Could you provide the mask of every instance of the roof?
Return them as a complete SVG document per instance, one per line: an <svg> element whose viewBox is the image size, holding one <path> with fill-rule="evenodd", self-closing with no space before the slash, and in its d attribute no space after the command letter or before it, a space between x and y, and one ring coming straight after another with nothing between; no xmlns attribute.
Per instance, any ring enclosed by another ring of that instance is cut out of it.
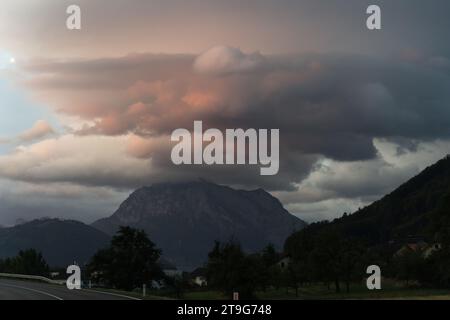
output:
<svg viewBox="0 0 450 320"><path fill-rule="evenodd" d="M195 278L196 277L203 277L201 276L205 277L207 272L206 268L201 267L196 269L191 273L191 276Z"/></svg>

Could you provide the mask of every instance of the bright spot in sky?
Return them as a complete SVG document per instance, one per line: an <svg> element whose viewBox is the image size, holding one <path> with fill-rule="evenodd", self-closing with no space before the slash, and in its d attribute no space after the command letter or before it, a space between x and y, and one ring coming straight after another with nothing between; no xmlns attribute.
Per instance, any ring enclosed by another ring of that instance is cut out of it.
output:
<svg viewBox="0 0 450 320"><path fill-rule="evenodd" d="M4 69L8 69L12 68L16 63L16 60L14 56L7 52L0 49L0 70Z"/></svg>

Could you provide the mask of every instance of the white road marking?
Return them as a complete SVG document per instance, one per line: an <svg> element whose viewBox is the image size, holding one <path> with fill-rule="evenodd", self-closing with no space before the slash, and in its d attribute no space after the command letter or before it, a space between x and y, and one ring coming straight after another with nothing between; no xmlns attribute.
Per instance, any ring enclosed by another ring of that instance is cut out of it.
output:
<svg viewBox="0 0 450 320"><path fill-rule="evenodd" d="M15 285L7 284L3 284L2 282L1 286L4 286L26 290L37 293L51 297L57 300L63 300L63 299L59 297L43 291L38 290L25 287Z"/></svg>
<svg viewBox="0 0 450 320"><path fill-rule="evenodd" d="M119 297L120 297L132 300L143 300L141 299L125 295L118 294L107 292L95 290L86 289L82 289L82 291L86 291L94 293L99 293L103 294L108 295Z"/></svg>

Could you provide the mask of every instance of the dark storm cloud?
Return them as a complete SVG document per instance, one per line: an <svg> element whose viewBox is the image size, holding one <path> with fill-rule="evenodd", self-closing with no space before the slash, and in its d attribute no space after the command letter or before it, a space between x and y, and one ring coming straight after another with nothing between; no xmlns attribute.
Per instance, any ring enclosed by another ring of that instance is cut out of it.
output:
<svg viewBox="0 0 450 320"><path fill-rule="evenodd" d="M18 71L25 71L24 77L33 94L59 115L72 115L69 133L19 148L0 157L0 177L33 184L42 188L54 182L78 185L85 189L106 186L118 189L129 189L159 181L204 178L217 182L248 187L263 187L273 190L290 190L300 184L300 192L290 192L290 204L313 201L311 206L292 206L293 212L318 209L324 200L327 213L344 203L378 197L439 158L449 147L447 143L434 144L435 139L449 140L449 100L450 44L448 40L450 3L446 0L350 0L346 1L312 0L79 0L82 9L83 27L81 32L70 32L65 27L65 10L72 0L3 0L0 12L0 43L8 55L16 58ZM174 167L169 160L171 130L182 127L190 129L194 120L204 120L204 127L231 128L281 128L281 170L275 178L260 177L256 167ZM366 9L369 4L380 4L382 11L382 30L373 32L365 28ZM372 141L375 137L394 142L394 152L387 157ZM330 171L322 172L317 162L325 158L334 159ZM8 212L14 217L14 204L21 203L23 197L19 194L9 202ZM68 204L70 200L58 202L53 198L41 210L50 212L54 203ZM205 52L199 60L197 54L219 43L241 48L219 47ZM36 207L47 196L40 194L32 206ZM129 54L131 52L170 53L166 54ZM84 208L79 216L87 216Z"/></svg>
<svg viewBox="0 0 450 320"><path fill-rule="evenodd" d="M140 176L135 173L122 178L120 173L98 176L93 168L92 174L84 175L77 171L72 174L52 174L47 180L68 181L91 185L135 186L146 181L195 178L199 176L220 182L251 186L262 186L272 190L289 189L307 176L316 160L323 157L339 161L358 161L376 159L377 151L373 144L373 138L383 138L401 142L400 147L409 148L412 140L425 141L450 138L450 74L447 69L428 63L433 57L411 62L403 57L377 58L362 55L312 54L292 56L264 56L239 52L232 48L218 47L199 56L135 55L114 59L36 63L28 65L27 70L31 76L28 85L39 95L44 93L59 112L77 116L91 123L75 133L79 135L129 135L142 136L127 152L130 156L152 160L152 170ZM270 179L258 176L257 168L190 167L174 167L170 160L171 143L169 138L172 131L179 128L192 129L194 120L202 120L205 128L261 128L280 128L280 152L281 166L279 175ZM45 174L36 175L42 182L47 179ZM16 179L26 174L18 172ZM198 70L198 60L202 67Z"/></svg>

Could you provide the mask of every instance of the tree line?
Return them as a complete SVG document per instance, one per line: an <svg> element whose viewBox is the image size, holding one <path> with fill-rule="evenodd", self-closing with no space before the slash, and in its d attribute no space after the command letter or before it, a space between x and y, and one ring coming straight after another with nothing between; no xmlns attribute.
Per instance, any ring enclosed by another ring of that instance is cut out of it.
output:
<svg viewBox="0 0 450 320"><path fill-rule="evenodd" d="M33 249L29 249L27 250L21 250L16 257L9 258L3 259L5 260L0 259L0 273L20 274L27 275L44 276L48 276L49 272L49 267L47 263L41 253Z"/></svg>
<svg viewBox="0 0 450 320"><path fill-rule="evenodd" d="M363 240L346 235L331 223L321 221L291 235L285 243L283 252L277 252L273 245L269 245L259 252L250 254L245 252L237 241L215 242L208 256L205 266L208 289L218 290L230 298L234 292L239 292L241 298L255 298L256 292L282 288L291 289L299 296L299 288L320 284L336 292L350 292L353 283L361 283L367 276L366 267L374 264L380 266L383 277L395 279L406 283L428 287L450 288L450 228L442 227L435 237L439 243L439 249L425 255L423 250L407 250L399 255L388 245L368 245ZM106 248L98 251L84 269L87 277L104 286L129 291L139 288L144 284L150 285L153 280L163 280L175 293L177 298L182 298L184 291L194 288L186 273L180 277L169 277L163 274L159 262L162 252L148 237L144 231L122 226ZM50 268L41 254L33 249L21 251L16 257L0 260L0 272L9 273L48 276Z"/></svg>
<svg viewBox="0 0 450 320"><path fill-rule="evenodd" d="M255 254L245 254L238 242L216 243L208 258L207 269L208 284L212 287L218 289L229 296L233 292L240 292L246 297L254 297L255 291L282 287L294 289L297 296L300 288L319 284L337 292L350 292L353 284L363 286L368 275L366 271L368 266L376 265L381 268L383 277L397 281L405 285L426 288L450 288L450 216L441 212L447 210L450 206L443 206L435 215L441 217L437 226L430 230L433 240L432 245L416 245L394 244L387 242L374 244L362 237L346 234L343 228L332 222L319 222L291 235L285 242L283 253L276 253L272 245ZM287 262L284 267L277 263L283 256ZM404 246L405 250L398 250Z"/></svg>

